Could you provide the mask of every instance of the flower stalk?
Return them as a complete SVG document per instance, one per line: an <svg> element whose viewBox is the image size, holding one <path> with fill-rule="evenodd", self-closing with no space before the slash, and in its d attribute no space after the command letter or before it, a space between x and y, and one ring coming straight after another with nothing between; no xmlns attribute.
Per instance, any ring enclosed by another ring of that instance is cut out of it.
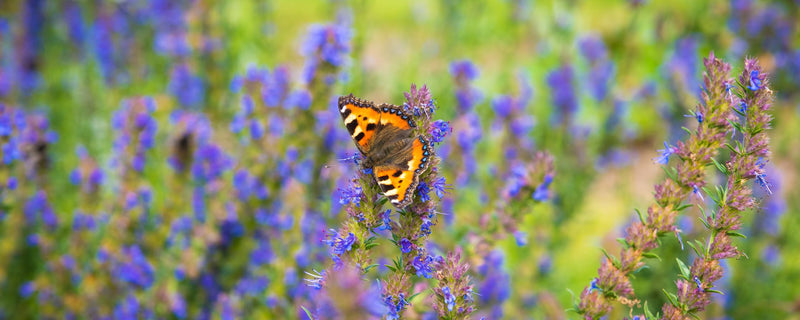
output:
<svg viewBox="0 0 800 320"><path fill-rule="evenodd" d="M673 167L665 167L667 176L663 182L655 186L655 200L644 214L637 211L639 218L626 229L626 236L619 241L623 244L619 257L613 256L604 251L606 257L598 270L598 276L581 293L580 300L575 307L576 311L586 319L597 319L611 311L613 301L636 301L630 278L631 274L645 266L644 258L659 258L652 251L660 246L659 238L672 232L678 235L681 231L674 224L679 212L689 207L683 203L688 197L699 192L706 185L705 168L715 162L714 158L723 146L734 116L732 106L733 102L727 92L729 82L730 65L718 59L712 53L705 60L704 89L700 103L697 107L696 114L701 114L704 121L698 121L696 131L686 130L690 134L686 141L680 141L674 146L667 145L658 161L667 165L670 155L676 155L680 161Z"/></svg>
<svg viewBox="0 0 800 320"><path fill-rule="evenodd" d="M663 315L660 319L686 319L705 309L711 301L711 294L723 292L712 289L715 282L723 277L723 269L720 264L721 260L745 255L733 243L734 237L744 237L736 231L742 228L742 212L758 206L752 195L749 182L754 181L769 192L764 167L770 154L766 130L771 128L770 122L773 117L768 113L774 93L768 88L769 83L761 67L756 60L748 59L745 63L745 67L739 78L736 96L741 97L737 106L747 106L734 109L738 116L731 124L741 135L740 139L734 138L733 144L726 144L731 153L731 159L723 165L716 163L720 171L727 176L726 184L709 193L718 207L704 215L703 224L711 233L706 243L698 241L688 243L698 256L689 268L678 259L681 274L676 282L677 294L666 292L670 301L662 307Z"/></svg>

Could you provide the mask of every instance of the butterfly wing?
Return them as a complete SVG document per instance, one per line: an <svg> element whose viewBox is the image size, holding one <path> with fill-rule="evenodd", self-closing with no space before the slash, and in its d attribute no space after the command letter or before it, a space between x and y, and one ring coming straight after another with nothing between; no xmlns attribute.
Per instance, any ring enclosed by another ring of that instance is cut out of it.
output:
<svg viewBox="0 0 800 320"><path fill-rule="evenodd" d="M415 127L416 127L415 123L411 118L411 116L407 114L399 107L395 105L387 104L381 104L376 108L380 111L381 115L379 122L381 126L386 126L391 125L403 130L409 129Z"/></svg>
<svg viewBox="0 0 800 320"><path fill-rule="evenodd" d="M352 95L346 96L341 96L338 103L340 114L349 133L354 140L359 150L366 156L370 151L371 143L372 138L377 131L379 122L381 117L381 113L377 107L370 101L363 100L356 98Z"/></svg>
<svg viewBox="0 0 800 320"><path fill-rule="evenodd" d="M376 180L384 194L394 206L401 209L411 203L413 198L413 193L416 189L419 180L419 176L429 165L431 158L431 148L428 142L421 135L415 139L411 145L410 152L404 152L404 157L388 164L376 165L373 170Z"/></svg>

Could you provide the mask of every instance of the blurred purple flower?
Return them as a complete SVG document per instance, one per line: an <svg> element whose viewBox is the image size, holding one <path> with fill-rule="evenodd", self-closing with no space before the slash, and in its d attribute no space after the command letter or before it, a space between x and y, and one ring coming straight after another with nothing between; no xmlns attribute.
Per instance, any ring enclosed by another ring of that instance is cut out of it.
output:
<svg viewBox="0 0 800 320"><path fill-rule="evenodd" d="M334 23L325 25L316 24L309 27L308 32L301 48L301 53L306 59L302 77L303 83L310 84L314 80L321 67L329 66L335 68L341 68L344 64L351 49L352 30L349 25L342 23Z"/></svg>
<svg viewBox="0 0 800 320"><path fill-rule="evenodd" d="M172 95L176 97L180 105L186 108L200 108L205 98L205 85L204 81L201 77L194 74L190 70L189 65L185 63L181 63L174 66L171 72L168 86L168 90Z"/></svg>
<svg viewBox="0 0 800 320"><path fill-rule="evenodd" d="M572 66L565 64L560 67L550 72L546 79L548 85L551 91L551 97L553 105L556 109L555 114L555 122L559 123L570 122L573 115L578 108L574 85L574 72Z"/></svg>
<svg viewBox="0 0 800 320"><path fill-rule="evenodd" d="M115 266L112 270L113 275L123 282L128 283L140 288L145 289L149 288L155 280L155 269L152 264L148 261L141 249L138 245L133 245L129 247L123 248L122 253L123 257Z"/></svg>

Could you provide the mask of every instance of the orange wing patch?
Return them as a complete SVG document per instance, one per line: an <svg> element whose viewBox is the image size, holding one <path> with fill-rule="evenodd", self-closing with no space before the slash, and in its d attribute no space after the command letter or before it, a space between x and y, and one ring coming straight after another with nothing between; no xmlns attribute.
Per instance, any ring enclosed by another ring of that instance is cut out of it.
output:
<svg viewBox="0 0 800 320"><path fill-rule="evenodd" d="M399 107L392 105L387 104L383 104L377 107L381 113L380 124L383 126L390 124L397 127L401 129L408 129L416 126L414 122L411 118L411 116L402 111Z"/></svg>
<svg viewBox="0 0 800 320"><path fill-rule="evenodd" d="M381 113L371 102L358 99L351 95L347 97L340 97L339 101L340 113L347 129L361 151L364 155L369 152L371 139L378 128L378 124L381 117Z"/></svg>
<svg viewBox="0 0 800 320"><path fill-rule="evenodd" d="M412 148L412 158L408 162L408 166L409 170L414 170L416 174L423 172L428 165L431 157L431 153L429 143L420 135L414 142Z"/></svg>
<svg viewBox="0 0 800 320"><path fill-rule="evenodd" d="M407 203L411 201L411 193L416 186L416 179L414 171L408 170L401 170L387 166L374 167L374 174L379 185L385 196L396 206Z"/></svg>
<svg viewBox="0 0 800 320"><path fill-rule="evenodd" d="M379 185L385 196L389 199L391 203L399 208L403 208L411 202L418 183L419 176L428 166L431 157L430 146L421 136L414 140L412 148L412 158L407 162L408 167L404 169L397 168L392 166L379 166L374 168L374 174Z"/></svg>

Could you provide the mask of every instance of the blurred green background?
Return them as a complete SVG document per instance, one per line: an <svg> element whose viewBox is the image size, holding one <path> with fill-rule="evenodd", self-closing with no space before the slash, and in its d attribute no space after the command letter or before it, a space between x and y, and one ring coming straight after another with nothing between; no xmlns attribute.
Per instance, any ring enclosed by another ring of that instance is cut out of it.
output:
<svg viewBox="0 0 800 320"><path fill-rule="evenodd" d="M174 302L162 304L163 296L185 295L199 289L171 277L181 263L164 258L178 256L181 250L164 248L172 220L191 210L191 184L167 165L180 126L169 120L175 109L204 114L210 121L213 141L229 154L236 168L257 168L265 172L278 169L256 155L267 145L285 152L296 136L287 133L268 145L244 144L229 126L240 110L241 93L231 89L232 80L254 68L288 67L291 89L312 91L311 111L331 110L330 99L351 93L370 100L400 104L411 83L428 85L439 108L435 117L452 122L454 132L445 144L457 145L459 132L480 132L474 144L475 170L466 181L456 181L468 156L455 147L443 159L443 173L451 185L448 223L441 218L430 241L444 250L462 247L476 284L491 282L506 288L508 297L479 302L475 318L542 319L577 318L568 289L578 294L597 274L603 248L616 254L625 226L635 218L634 208L645 209L652 201L653 185L663 180L663 170L651 160L665 140L673 144L686 135L679 127L695 125L693 117L684 117L697 105L703 60L711 51L732 65L735 76L742 69L745 56L757 58L766 69L776 95L773 106L772 157L768 173L774 194L755 193L763 208L746 213L745 235L737 244L749 257L727 261L725 277L717 286L723 292L700 317L711 319L797 319L800 309L800 237L791 231L799 227L800 194L791 188L800 169L800 101L796 91L800 70L799 2L789 1L264 1L9 1L0 2L0 104L32 114L44 114L58 137L47 145L48 166L15 190L4 189L4 218L0 222L0 318L116 317L112 309L131 294L156 318L224 317L224 299L235 301L236 318L302 318L296 306L308 304L308 297L291 291L302 279L287 279L287 267L303 277L303 270L322 269L330 263L324 248L306 265L295 264L294 253L313 242L302 229L307 211L320 211L323 229L338 227L347 215L330 213L339 198L330 195L351 172L330 153L325 163L336 167L324 191L296 177L279 181L263 175L276 189L296 188L282 194L280 214L296 217L290 228L271 235L273 246L285 245L261 271L271 284L254 298L237 298L234 284L243 272L226 270L249 260L245 248L222 258L209 255L200 269L217 265L219 290L224 297L187 298L188 316L174 312ZM554 156L555 173L551 201L514 207L502 200L503 179L496 173L511 165L504 154L511 140L492 103L497 96L521 92L520 75L530 81L532 96L521 109L534 120L523 152L546 151ZM126 97L152 96L158 131L145 170L130 180L114 166L116 130L110 119ZM108 275L77 282L58 276L64 254L75 256L85 274L103 274L104 266L92 262L99 247L123 255L122 247L139 244L148 262L155 267L154 285L126 290ZM302 80L304 66L311 57L300 54L312 24L331 23L347 27L352 35L344 64L335 67L335 80L321 90ZM78 235L71 225L77 207L112 220L126 214L119 204L129 180L152 189L153 226L122 229L129 236ZM674 236L666 236L657 252L663 260L648 260L649 268L637 273L633 288L654 312L666 301L662 288L672 292L678 269L674 259L693 260ZM44 190L60 223L52 232L21 228L24 203L38 190ZM71 171L82 164L75 150L81 144L107 174L101 192L87 196L69 180ZM451 62L467 59L480 71L470 85L481 93L472 111L459 110ZM547 79L554 69L570 65L577 108L567 124L552 119L563 112L554 100L557 90ZM594 63L581 50L582 39L600 39L605 48L601 62L610 64L601 100L592 95ZM186 65L200 82L199 104L181 105L179 96L192 87L170 90L177 65ZM699 211L692 207L679 222L684 240L708 237L698 220ZM484 221L498 218L498 212L514 212L516 228L525 232L523 244L509 232ZM510 281L498 281L478 271L495 249L503 254L500 270ZM241 246L252 248L258 228L243 205L238 214L245 230ZM57 245L35 250L24 239L35 233ZM432 309L421 298L405 316L416 319ZM25 176L24 162L5 166L1 177ZM86 286L111 287L108 298L87 297ZM50 296L22 294L22 285L30 283ZM223 173L221 194L229 192L234 170ZM298 163L322 150L300 146ZM620 319L632 313L620 304L607 319ZM92 238L89 252L82 252L76 237ZM287 112L283 121L299 123L303 113ZM192 250L201 257L210 247L193 242ZM337 147L355 151L349 140L342 139ZM306 128L309 141L322 136L318 131ZM465 120L470 111L480 120L478 124ZM335 116L333 130L346 133ZM108 305L89 312L89 304ZM185 44L188 54L172 51ZM211 212L225 206L209 204Z"/></svg>

